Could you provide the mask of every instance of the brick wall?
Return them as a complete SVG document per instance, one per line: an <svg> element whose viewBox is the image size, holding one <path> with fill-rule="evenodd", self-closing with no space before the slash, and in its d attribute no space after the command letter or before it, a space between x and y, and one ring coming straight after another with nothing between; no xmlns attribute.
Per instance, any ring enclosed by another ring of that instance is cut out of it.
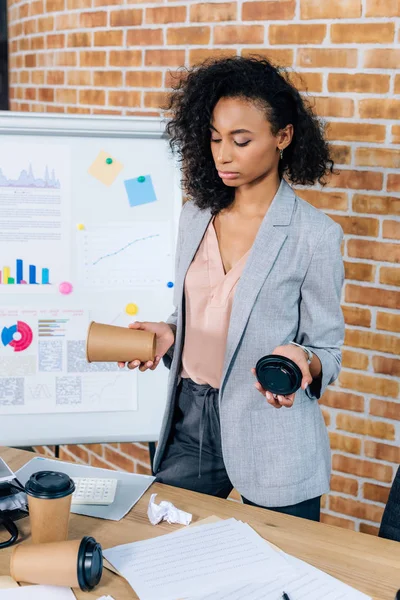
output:
<svg viewBox="0 0 400 600"><path fill-rule="evenodd" d="M399 0L276 0L225 2L112 0L9 0L11 106L12 110L121 114L157 114L176 67L192 64L212 55L261 53L302 75L292 76L299 87L313 95L317 112L329 123L328 133L340 171L323 191L301 190L301 196L340 223L345 232L344 254L347 279L343 296L343 308L347 326L343 358L343 369L338 382L328 390L321 401L333 448L332 492L324 500L324 522L376 534L395 468L400 461L400 402L399 398L400 352L400 243L400 174L400 125L395 123L400 114L400 75L394 71L400 63ZM148 467L146 445L118 444L62 447L62 458L144 472Z"/></svg>

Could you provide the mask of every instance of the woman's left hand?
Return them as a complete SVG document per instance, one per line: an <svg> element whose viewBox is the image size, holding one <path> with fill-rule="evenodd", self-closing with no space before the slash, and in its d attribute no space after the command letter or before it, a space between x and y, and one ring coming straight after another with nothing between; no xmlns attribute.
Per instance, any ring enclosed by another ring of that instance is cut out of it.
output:
<svg viewBox="0 0 400 600"><path fill-rule="evenodd" d="M300 348L290 344L289 345L277 346L271 354L284 356L290 359L296 363L302 372L302 376L301 389L305 390L309 384L313 381L307 361L305 352ZM295 397L295 393L288 395L289 396L276 395L269 391L264 389L257 380L255 386L273 407L280 408L283 406L290 408L293 404ZM251 372L256 375L255 367Z"/></svg>

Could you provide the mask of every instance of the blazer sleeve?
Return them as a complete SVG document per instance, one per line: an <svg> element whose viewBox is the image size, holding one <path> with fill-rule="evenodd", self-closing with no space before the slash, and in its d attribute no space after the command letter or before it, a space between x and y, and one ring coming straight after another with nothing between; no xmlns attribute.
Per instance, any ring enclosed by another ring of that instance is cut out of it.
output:
<svg viewBox="0 0 400 600"><path fill-rule="evenodd" d="M320 360L322 367L322 375L306 388L306 394L312 399L319 399L328 385L332 383L338 376L341 366L341 347L344 341L344 320L341 308L341 295L344 279L344 266L341 251L341 244L343 237L343 231L339 224L333 223L323 233L315 249L301 288L299 327L295 341L309 348Z"/></svg>
<svg viewBox="0 0 400 600"><path fill-rule="evenodd" d="M179 223L175 257L175 282L176 284L176 278L180 257L181 250L183 243L184 224L183 224L185 208L187 207L188 203L187 201L183 206L181 210L180 218ZM177 288L175 284L174 291L173 302L175 308L174 312L170 315L166 321L172 328L176 334L177 321L178 319L178 309L179 299L177 296ZM164 365L169 369L171 365L173 357L174 349L174 343L166 353L163 358Z"/></svg>

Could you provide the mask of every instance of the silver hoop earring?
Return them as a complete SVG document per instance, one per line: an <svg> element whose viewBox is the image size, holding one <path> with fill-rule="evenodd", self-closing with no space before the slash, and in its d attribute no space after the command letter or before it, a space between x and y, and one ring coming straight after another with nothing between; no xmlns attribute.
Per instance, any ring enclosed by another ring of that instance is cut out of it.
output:
<svg viewBox="0 0 400 600"><path fill-rule="evenodd" d="M281 149L280 152L280 158L282 161L283 157L283 149Z"/></svg>

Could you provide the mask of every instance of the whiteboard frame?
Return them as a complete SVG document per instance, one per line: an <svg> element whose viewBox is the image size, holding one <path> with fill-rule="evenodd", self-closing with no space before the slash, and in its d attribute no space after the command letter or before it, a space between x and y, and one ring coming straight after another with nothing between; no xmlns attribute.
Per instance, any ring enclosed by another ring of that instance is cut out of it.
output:
<svg viewBox="0 0 400 600"><path fill-rule="evenodd" d="M129 117L115 116L63 114L53 113L37 113L6 111L0 111L0 135L32 135L78 137L139 139L168 139L165 129L166 120L160 117ZM43 418L42 414L33 415L1 415L0 431L7 428L7 421L17 419L32 417L32 428L20 428L20 437L15 438L9 437L5 440L0 439L1 443L10 446L25 446L79 444L123 442L154 442L158 440L159 431L144 431L140 434L125 433L109 435L106 431L102 431L97 434L87 433L82 430L70 435L57 434L57 439L44 433L37 433L34 426L36 422ZM182 203L182 192L180 182L180 171L177 164L174 180L173 191L173 198L175 246L178 231L179 219ZM52 417L51 413L47 413L45 417ZM58 413L55 417L59 419L62 415Z"/></svg>

